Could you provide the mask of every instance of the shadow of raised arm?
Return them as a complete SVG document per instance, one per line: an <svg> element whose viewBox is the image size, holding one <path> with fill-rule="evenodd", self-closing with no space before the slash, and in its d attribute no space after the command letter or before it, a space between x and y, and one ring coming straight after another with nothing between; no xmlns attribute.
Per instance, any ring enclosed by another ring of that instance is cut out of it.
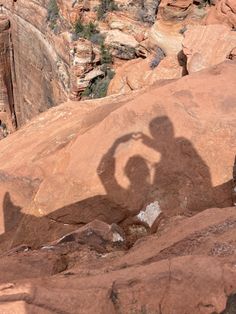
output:
<svg viewBox="0 0 236 314"><path fill-rule="evenodd" d="M117 139L107 152L102 158L97 169L97 173L108 195L115 194L119 194L120 192L124 192L124 189L120 186L115 177L116 164L115 161L115 154L117 149L120 144L127 142L133 138L133 133L131 133L123 136Z"/></svg>

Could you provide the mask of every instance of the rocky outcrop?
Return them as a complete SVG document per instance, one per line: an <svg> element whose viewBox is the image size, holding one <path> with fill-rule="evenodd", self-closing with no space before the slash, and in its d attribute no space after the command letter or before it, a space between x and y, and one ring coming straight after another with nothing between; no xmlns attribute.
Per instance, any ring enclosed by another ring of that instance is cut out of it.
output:
<svg viewBox="0 0 236 314"><path fill-rule="evenodd" d="M9 231L12 241L5 244L10 247L25 243L29 237L33 247L53 240L95 219L109 223L120 223L130 216L137 214L151 203L157 201L164 215L173 216L179 213L196 213L212 206L223 207L232 205L231 190L233 159L232 153L235 143L233 104L236 97L234 88L235 62L228 59L228 62L163 85L158 84L151 89L126 96L112 96L96 102L72 102L52 109L32 121L26 126L0 143L1 175L0 194L2 201L2 215L4 219L1 228L4 238ZM50 233L45 232L50 226Z"/></svg>
<svg viewBox="0 0 236 314"><path fill-rule="evenodd" d="M0 311L4 313L23 313L49 313L53 312L70 313L78 313L78 308L81 313L125 313L152 312L168 314L172 312L174 307L176 314L189 313L225 313L233 308L235 301L236 280L235 265L235 254L236 250L234 233L236 221L235 209L230 207L225 209L209 209L191 218L184 218L174 221L164 228L160 234L147 237L141 240L127 253L119 251L103 254L97 252L85 246L79 246L59 245L53 249L45 247L40 250L7 255L0 257L1 284L0 289Z"/></svg>
<svg viewBox="0 0 236 314"><path fill-rule="evenodd" d="M236 33L232 31L226 26L218 24L213 25L203 26L193 26L188 28L184 35L185 37L183 43L183 50L187 58L187 69L189 73L201 70L220 63L229 58L234 48L236 48Z"/></svg>
<svg viewBox="0 0 236 314"><path fill-rule="evenodd" d="M182 77L184 70L179 63L179 60L174 56L169 56L160 61L157 55L153 55L145 59L137 59L126 63L122 66L117 69L116 74L109 86L108 95L115 94L124 94L134 90L138 90L153 84L159 81L178 78Z"/></svg>
<svg viewBox="0 0 236 314"><path fill-rule="evenodd" d="M104 80L104 84L98 88L105 90L98 97L104 96L115 69L119 77L124 68L129 68L129 63L125 66L126 62L138 58L147 59L139 64L148 64L149 60L158 48L162 49L166 55L171 57L171 63L182 55L182 44L185 32L189 25L209 23L211 12L218 8L221 1L218 1L215 7L203 1L132 1L116 0L116 10L105 10L103 18L98 21L97 10L100 4L99 0L89 1L82 1L57 0L57 7L53 9L52 2L41 0L37 2L21 0L15 1L2 0L3 12L10 19L13 53L12 71L14 95L14 113L18 126L21 126L39 113L68 99L79 100L84 97L93 98L92 85L100 80ZM174 79L179 76L176 62L173 71L160 70L157 76L156 71L149 75L148 70L145 76L146 80L136 79L144 86L152 84L158 76L164 79ZM93 36L82 34L75 34L75 25L78 20L85 26L92 22L95 28ZM104 61L101 57L102 52L100 46L104 39L106 53L111 53L109 67L113 69L109 75L101 66ZM232 19L233 6L231 2L224 2L229 9L226 14ZM38 11L36 18L34 12Z"/></svg>
<svg viewBox="0 0 236 314"><path fill-rule="evenodd" d="M69 57L68 42L65 38L66 34L62 34L56 38L51 32L47 22L47 3L44 1L24 1L22 0L14 1L2 0L3 8L3 13L10 19L12 44L14 55L13 83L14 93L14 101L15 113L18 126L22 125L33 117L49 108L66 100L69 92L69 79L68 75L69 61Z"/></svg>
<svg viewBox="0 0 236 314"><path fill-rule="evenodd" d="M235 1L233 0L218 0L217 2L216 0L216 5L211 7L211 9L205 20L207 24L219 24L217 23L225 24L231 27L232 28L236 28L236 8Z"/></svg>
<svg viewBox="0 0 236 314"><path fill-rule="evenodd" d="M121 59L128 60L133 59L140 56L145 57L147 56L147 51L142 47L139 44L136 40L132 35L126 34L118 30L112 30L107 33L105 41L106 45L109 46L113 55Z"/></svg>
<svg viewBox="0 0 236 314"><path fill-rule="evenodd" d="M16 121L14 103L13 87L12 76L13 56L11 36L10 25L10 21L6 16L2 16L0 20L0 107L1 123L7 125L8 130L13 130L16 126Z"/></svg>

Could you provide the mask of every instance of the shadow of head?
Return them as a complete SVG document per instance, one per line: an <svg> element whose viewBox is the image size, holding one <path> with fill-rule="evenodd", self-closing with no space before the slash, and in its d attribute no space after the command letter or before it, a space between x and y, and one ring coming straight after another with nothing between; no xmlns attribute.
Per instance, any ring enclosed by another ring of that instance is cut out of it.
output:
<svg viewBox="0 0 236 314"><path fill-rule="evenodd" d="M150 182L150 173L147 162L146 161L142 156L138 155L135 155L130 158L125 166L125 173L128 178L130 182L131 186L137 186Z"/></svg>
<svg viewBox="0 0 236 314"><path fill-rule="evenodd" d="M157 117L152 120L151 121L149 125L149 129L152 136L157 142L157 143L160 142L164 141L164 143L168 141L170 139L174 138L174 128L172 123L170 119L166 116L160 116L162 117Z"/></svg>

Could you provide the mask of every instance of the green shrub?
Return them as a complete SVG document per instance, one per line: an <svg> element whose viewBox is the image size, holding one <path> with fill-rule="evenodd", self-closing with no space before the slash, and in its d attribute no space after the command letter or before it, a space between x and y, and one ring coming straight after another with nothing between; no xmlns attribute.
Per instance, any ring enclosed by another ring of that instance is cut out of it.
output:
<svg viewBox="0 0 236 314"><path fill-rule="evenodd" d="M104 18L107 12L113 11L118 9L118 7L114 0L100 0L100 3L97 10L97 16L99 20L105 19Z"/></svg>
<svg viewBox="0 0 236 314"><path fill-rule="evenodd" d="M105 97L107 94L108 87L110 82L114 76L115 74L116 73L112 70L106 65L106 68L103 67L102 69L104 73L104 76L100 76L91 81L88 87L86 88L82 94L81 93L82 98L95 99Z"/></svg>
<svg viewBox="0 0 236 314"><path fill-rule="evenodd" d="M59 10L57 2L57 0L50 0L48 5L47 14L47 22L49 22L49 25L52 30L54 30L56 28L58 17L59 19Z"/></svg>
<svg viewBox="0 0 236 314"><path fill-rule="evenodd" d="M105 45L103 42L100 46L101 60L101 64L112 64L112 56L109 50Z"/></svg>
<svg viewBox="0 0 236 314"><path fill-rule="evenodd" d="M75 39L78 39L79 37L84 38L89 40L91 39L93 35L98 34L99 32L97 29L95 24L91 22L90 22L87 24L82 24L81 20L78 20L75 25L74 27Z"/></svg>
<svg viewBox="0 0 236 314"><path fill-rule="evenodd" d="M98 77L93 80L81 95L83 97L91 99L95 99L105 97L107 94L108 87L111 80L108 76L104 76L106 77Z"/></svg>
<svg viewBox="0 0 236 314"><path fill-rule="evenodd" d="M75 25L74 27L74 31L77 35L78 34L82 33L84 29L84 25L82 24L81 20L78 20Z"/></svg>

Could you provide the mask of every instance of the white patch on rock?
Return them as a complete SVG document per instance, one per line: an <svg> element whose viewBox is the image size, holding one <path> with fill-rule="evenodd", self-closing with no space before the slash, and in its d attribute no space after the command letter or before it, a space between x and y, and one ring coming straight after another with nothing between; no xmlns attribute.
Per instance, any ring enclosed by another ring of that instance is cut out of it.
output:
<svg viewBox="0 0 236 314"><path fill-rule="evenodd" d="M123 242L124 240L122 236L117 232L113 232L113 236L112 241L115 242Z"/></svg>
<svg viewBox="0 0 236 314"><path fill-rule="evenodd" d="M142 210L137 216L137 218L141 221L146 223L151 227L156 219L160 214L162 212L160 207L158 201L156 201L154 202L149 204L144 211Z"/></svg>

